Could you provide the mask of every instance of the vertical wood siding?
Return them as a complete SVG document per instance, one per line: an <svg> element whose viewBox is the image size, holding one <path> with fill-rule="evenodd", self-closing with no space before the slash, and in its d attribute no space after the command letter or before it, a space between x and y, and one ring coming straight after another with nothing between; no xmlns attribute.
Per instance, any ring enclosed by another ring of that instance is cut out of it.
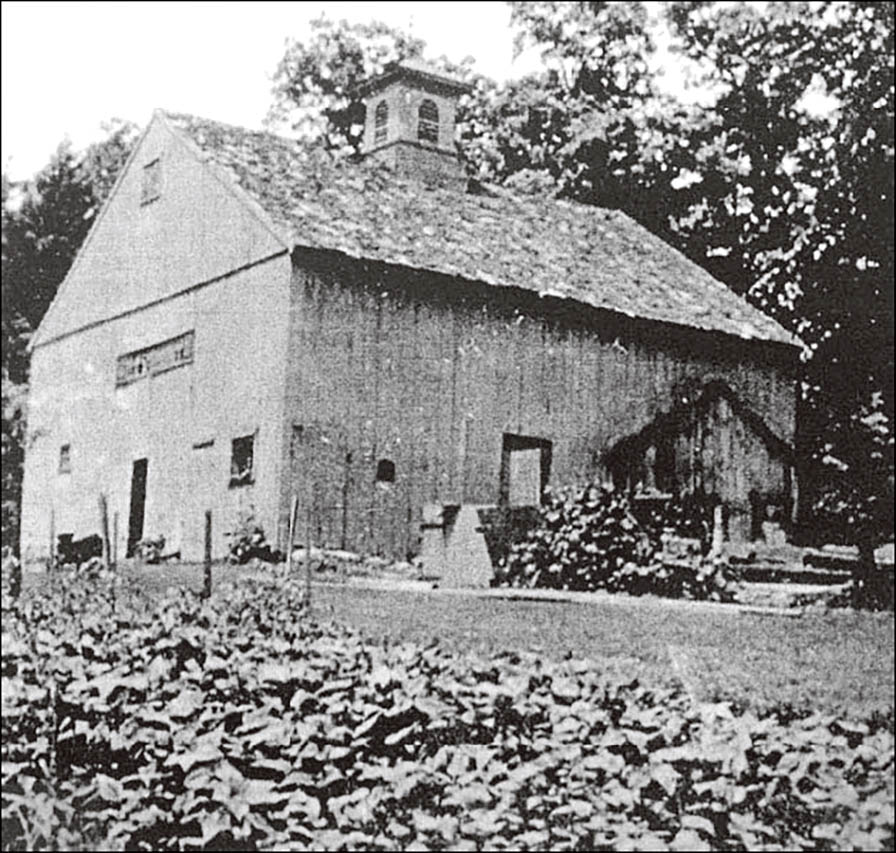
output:
<svg viewBox="0 0 896 853"><path fill-rule="evenodd" d="M489 288L339 258L329 253L301 252L294 262L286 395L286 430L301 426L305 439L299 463L292 459L281 490L282 519L292 493L299 495L302 518L311 515L318 544L404 557L417 552L421 509L425 503L494 503L498 497L502 440L504 432L546 438L554 444L550 482L557 486L604 474L602 456L617 441L642 429L653 417L672 408L679 390L721 379L755 410L781 439L791 441L794 432L795 388L791 365L763 347L654 324L624 322L577 306L548 303L511 289ZM738 446L746 460L723 487L738 494L749 481L776 482L779 472L768 467L765 449L743 432L706 429L707 424L694 424L712 439L703 454L720 459ZM675 464L692 479L701 468L720 477L709 458L696 460L691 439L680 442ZM374 482L379 459L394 461L397 476L391 485Z"/></svg>

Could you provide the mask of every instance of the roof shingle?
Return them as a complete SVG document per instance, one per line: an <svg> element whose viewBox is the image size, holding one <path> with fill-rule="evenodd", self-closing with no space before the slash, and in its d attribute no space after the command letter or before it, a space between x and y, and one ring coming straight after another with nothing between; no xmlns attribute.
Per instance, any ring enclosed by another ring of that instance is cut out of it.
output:
<svg viewBox="0 0 896 853"><path fill-rule="evenodd" d="M619 211L552 199L518 198L502 191L487 196L406 179L380 164L348 162L310 151L287 139L182 114L163 113L166 122L200 150L203 156L228 172L232 179L261 206L276 226L295 245L339 251L347 255L436 272L493 285L519 287L635 317L661 321L740 337L797 345L798 340L777 323L656 236Z"/></svg>

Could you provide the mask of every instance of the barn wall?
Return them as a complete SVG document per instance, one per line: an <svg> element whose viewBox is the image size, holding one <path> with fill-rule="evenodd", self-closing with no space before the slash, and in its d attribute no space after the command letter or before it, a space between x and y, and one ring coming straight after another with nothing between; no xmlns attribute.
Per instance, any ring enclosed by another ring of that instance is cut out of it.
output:
<svg viewBox="0 0 896 853"><path fill-rule="evenodd" d="M145 536L164 535L170 547L193 559L202 558L205 509L212 509L215 556L222 556L227 543L223 535L242 512L253 510L268 530L275 529L279 507L279 469L290 268L289 256L282 254L216 282L37 348L32 357L22 525L22 553L28 563L47 556L52 524L56 534L71 533L77 538L99 532L97 500L101 491L108 496L110 519L119 514L117 554L123 555L127 536L131 472L134 459L148 458ZM117 357L190 331L196 332L193 363L116 388ZM256 432L255 484L229 489L231 440L235 437ZM71 444L72 473L58 473L60 445ZM194 444L211 445L195 451Z"/></svg>
<svg viewBox="0 0 896 853"><path fill-rule="evenodd" d="M301 500L298 542L308 520L319 543L400 557L417 552L422 506L427 503L495 503L498 495L503 433L542 437L554 442L550 482L559 486L600 474L603 452L671 406L675 392L713 378L725 380L785 440L793 437L796 392L791 366L760 348L652 324L627 323L578 307L536 299L520 291L477 288L446 278L394 271L382 266L339 260L333 254L304 252L295 257L284 445L286 473L281 500L281 524L291 492ZM377 463L383 458L395 462L396 480L391 486L375 483Z"/></svg>
<svg viewBox="0 0 896 853"><path fill-rule="evenodd" d="M192 149L158 118L153 119L42 323L36 337L39 343L146 306L154 301L170 298L183 290L250 265L284 249L284 245L238 196L231 181L200 160ZM141 203L144 167L155 160L160 164L160 196L149 203Z"/></svg>

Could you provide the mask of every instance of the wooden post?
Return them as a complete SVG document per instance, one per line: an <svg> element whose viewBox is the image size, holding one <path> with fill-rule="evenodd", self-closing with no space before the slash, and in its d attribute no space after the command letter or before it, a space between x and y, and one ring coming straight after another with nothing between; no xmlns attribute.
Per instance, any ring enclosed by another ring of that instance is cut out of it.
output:
<svg viewBox="0 0 896 853"><path fill-rule="evenodd" d="M119 524L119 514L116 510L113 515L112 551L112 562L113 566L117 566L117 548Z"/></svg>
<svg viewBox="0 0 896 853"><path fill-rule="evenodd" d="M711 557L720 557L723 549L724 536L723 517L723 505L719 503L715 505L713 512L713 529L712 534Z"/></svg>
<svg viewBox="0 0 896 853"><path fill-rule="evenodd" d="M287 545L286 564L287 574L290 574L292 569L292 554L294 546L294 538L297 519L297 514L298 504L297 495L293 494L291 498Z"/></svg>
<svg viewBox="0 0 896 853"><path fill-rule="evenodd" d="M212 515L211 510L206 510L205 515L204 554L204 577L203 598L210 598L212 587Z"/></svg>
<svg viewBox="0 0 896 853"><path fill-rule="evenodd" d="M104 494L100 493L98 497L98 503L100 518L100 526L102 539L103 557L104 568L108 571L111 565L111 556L109 532L108 510L106 498Z"/></svg>
<svg viewBox="0 0 896 853"><path fill-rule="evenodd" d="M305 583L306 603L310 608L311 597L311 520L310 500L306 512L305 563Z"/></svg>
<svg viewBox="0 0 896 853"><path fill-rule="evenodd" d="M50 539L49 546L48 572L53 570L55 567L56 543L55 528L55 511L51 506L50 519L50 530L49 535Z"/></svg>

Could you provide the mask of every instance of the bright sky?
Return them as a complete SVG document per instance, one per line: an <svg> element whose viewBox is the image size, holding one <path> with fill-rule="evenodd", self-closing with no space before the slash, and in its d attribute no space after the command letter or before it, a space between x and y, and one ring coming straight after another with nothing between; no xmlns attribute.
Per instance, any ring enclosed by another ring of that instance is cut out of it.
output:
<svg viewBox="0 0 896 853"><path fill-rule="evenodd" d="M155 107L185 112L258 129L271 101L271 79L287 39L307 36L310 21L323 13L333 20L366 21L374 19L407 29L426 41L428 57L447 56L457 61L468 55L475 57L477 70L502 82L537 68L537 56L527 55L514 62L509 8L504 2L199 2L30 2L5 0L0 7L2 46L2 164L15 180L28 177L43 166L66 135L78 149L101 137L100 123L116 116L145 125Z"/></svg>

